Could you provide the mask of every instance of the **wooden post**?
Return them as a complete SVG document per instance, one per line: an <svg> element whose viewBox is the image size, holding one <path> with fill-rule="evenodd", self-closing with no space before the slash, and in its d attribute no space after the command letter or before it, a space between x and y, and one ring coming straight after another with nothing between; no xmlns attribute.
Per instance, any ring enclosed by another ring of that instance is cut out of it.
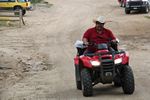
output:
<svg viewBox="0 0 150 100"><path fill-rule="evenodd" d="M24 26L25 24L25 22L23 18L23 14L22 17L22 22Z"/></svg>

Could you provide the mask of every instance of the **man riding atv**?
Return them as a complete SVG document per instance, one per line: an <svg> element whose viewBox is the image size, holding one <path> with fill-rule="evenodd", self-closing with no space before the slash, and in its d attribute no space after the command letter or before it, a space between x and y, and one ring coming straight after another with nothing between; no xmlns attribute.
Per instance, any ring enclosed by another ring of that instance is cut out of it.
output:
<svg viewBox="0 0 150 100"><path fill-rule="evenodd" d="M94 86L99 83L107 84L111 84L114 83L114 86L118 86L123 88L123 92L126 94L132 94L134 91L134 78L132 70L129 64L129 57L128 52L125 51L121 49L117 48L117 40L116 38L111 31L103 27L106 22L104 19L104 17L100 16L93 22L97 25L94 27L89 29L84 33L82 41L76 41L75 45L77 49L77 54L74 58L76 85L77 89L82 90L84 96L92 96L93 94L93 86Z"/></svg>
<svg viewBox="0 0 150 100"><path fill-rule="evenodd" d="M87 51L86 49L85 53L92 53L96 51L97 51L95 47L94 49L94 47L89 45L91 43L93 44L106 43L110 41L112 41L112 44L111 45L113 49L117 51L117 44L114 43L118 42L116 40L116 38L113 34L109 29L104 28L104 24L106 23L105 18L102 16L101 16L96 19L94 19L94 23L96 24L95 27L88 29L84 34L82 40L85 45L88 46Z"/></svg>

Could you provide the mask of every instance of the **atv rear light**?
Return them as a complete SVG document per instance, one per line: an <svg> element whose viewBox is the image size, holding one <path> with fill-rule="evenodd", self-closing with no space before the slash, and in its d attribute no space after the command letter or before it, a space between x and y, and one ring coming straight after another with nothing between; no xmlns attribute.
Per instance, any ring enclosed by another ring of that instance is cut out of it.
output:
<svg viewBox="0 0 150 100"><path fill-rule="evenodd" d="M93 67L94 66L95 67L100 66L100 62L98 61L90 61Z"/></svg>
<svg viewBox="0 0 150 100"><path fill-rule="evenodd" d="M122 58L117 58L119 59L115 59L114 63L117 64L121 63L122 62Z"/></svg>

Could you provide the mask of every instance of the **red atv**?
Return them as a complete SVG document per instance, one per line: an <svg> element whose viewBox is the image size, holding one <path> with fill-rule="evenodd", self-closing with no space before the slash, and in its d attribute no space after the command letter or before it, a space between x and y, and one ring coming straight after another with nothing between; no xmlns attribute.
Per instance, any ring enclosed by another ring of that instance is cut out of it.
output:
<svg viewBox="0 0 150 100"><path fill-rule="evenodd" d="M129 56L127 52L122 50L118 50L116 51L111 47L111 43L105 44L98 44L96 45L97 51L94 53L84 54L83 52L85 51L86 47L84 46L82 41L77 41L75 44L75 45L77 49L77 54L75 58L74 59L75 69L76 83L77 89L82 90L84 96L92 96L93 94L93 86L99 83L108 84L110 84L114 83L114 86L119 86L123 88L123 92L126 94L132 94L134 91L135 86L134 85L134 78L132 70L130 66L129 65Z"/></svg>

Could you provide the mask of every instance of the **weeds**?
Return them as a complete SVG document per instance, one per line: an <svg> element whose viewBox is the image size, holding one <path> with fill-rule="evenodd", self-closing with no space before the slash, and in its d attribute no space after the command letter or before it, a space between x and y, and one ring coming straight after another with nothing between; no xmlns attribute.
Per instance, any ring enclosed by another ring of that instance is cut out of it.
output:
<svg viewBox="0 0 150 100"><path fill-rule="evenodd" d="M31 0L31 3L34 4L42 2L44 0Z"/></svg>

